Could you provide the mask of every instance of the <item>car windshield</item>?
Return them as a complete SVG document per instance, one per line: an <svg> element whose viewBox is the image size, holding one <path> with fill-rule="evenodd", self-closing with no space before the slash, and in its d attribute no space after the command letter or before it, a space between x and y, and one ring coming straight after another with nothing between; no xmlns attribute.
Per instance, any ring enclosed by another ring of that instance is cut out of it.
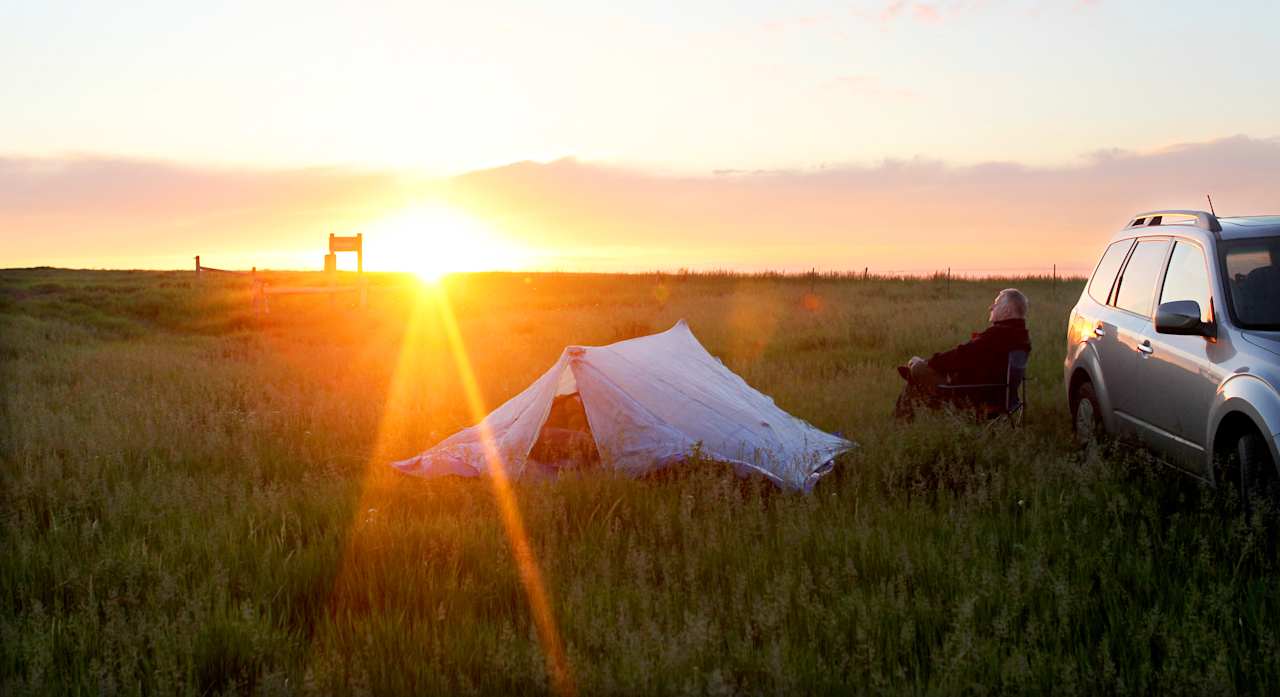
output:
<svg viewBox="0 0 1280 697"><path fill-rule="evenodd" d="M1244 328L1280 330L1280 237L1237 240L1223 243L1223 257L1235 319Z"/></svg>

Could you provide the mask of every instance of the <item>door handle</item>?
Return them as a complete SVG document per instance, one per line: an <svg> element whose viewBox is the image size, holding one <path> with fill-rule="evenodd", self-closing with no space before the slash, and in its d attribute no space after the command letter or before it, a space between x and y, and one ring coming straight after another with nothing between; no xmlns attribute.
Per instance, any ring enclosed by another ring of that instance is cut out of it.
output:
<svg viewBox="0 0 1280 697"><path fill-rule="evenodd" d="M1139 352L1149 355L1153 353L1154 350L1149 340L1146 340L1139 344L1137 348Z"/></svg>
<svg viewBox="0 0 1280 697"><path fill-rule="evenodd" d="M1098 337L1102 337L1106 336L1106 331L1101 325L1097 325L1093 330L1094 335Z"/></svg>

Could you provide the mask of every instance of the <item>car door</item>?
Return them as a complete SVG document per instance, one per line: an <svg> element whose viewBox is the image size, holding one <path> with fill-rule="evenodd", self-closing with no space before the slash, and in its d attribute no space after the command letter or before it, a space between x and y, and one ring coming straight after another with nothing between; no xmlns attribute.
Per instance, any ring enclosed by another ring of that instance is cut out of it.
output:
<svg viewBox="0 0 1280 697"><path fill-rule="evenodd" d="M1163 334L1156 333L1152 324L1150 332L1144 339L1152 349L1139 364L1139 376L1150 396L1153 445L1173 462L1198 474L1208 475L1204 472L1209 412L1217 387L1225 376L1223 364L1233 353L1224 343L1207 337ZM1186 239L1176 239L1159 294L1159 304L1187 299L1200 304L1202 322L1213 322L1215 309L1206 253L1198 243Z"/></svg>
<svg viewBox="0 0 1280 697"><path fill-rule="evenodd" d="M1170 247L1170 238L1139 238L1121 273L1112 302L1110 339L1099 343L1100 362L1105 366L1105 378L1120 434L1133 435L1146 442L1152 441L1151 430L1155 414L1151 391L1141 378L1141 365L1149 358L1151 323L1158 283L1162 276Z"/></svg>
<svg viewBox="0 0 1280 697"><path fill-rule="evenodd" d="M1116 281L1135 240L1131 238L1112 243L1104 252L1086 288L1086 292L1078 304L1072 322L1077 329L1072 334L1072 338L1087 344L1097 359L1096 364L1099 375L1095 376L1099 383L1099 395L1107 397L1106 406L1113 409L1114 405L1110 398L1110 383L1112 379L1120 381L1126 369L1122 362L1131 358L1125 353L1119 353L1114 350L1117 333L1115 322L1116 310L1110 306ZM1107 414L1106 419L1110 426L1112 419Z"/></svg>

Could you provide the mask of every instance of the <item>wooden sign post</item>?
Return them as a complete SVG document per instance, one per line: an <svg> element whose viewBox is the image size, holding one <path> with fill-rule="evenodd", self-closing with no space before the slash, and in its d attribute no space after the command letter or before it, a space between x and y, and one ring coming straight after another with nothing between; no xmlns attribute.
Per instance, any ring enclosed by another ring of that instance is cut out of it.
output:
<svg viewBox="0 0 1280 697"><path fill-rule="evenodd" d="M362 245L362 233L358 233L354 236L338 236L332 233L329 235L329 251L331 255L337 252L355 252L357 255L357 272L362 273L363 268Z"/></svg>
<svg viewBox="0 0 1280 697"><path fill-rule="evenodd" d="M357 272L360 276L359 285L359 307L367 307L367 286L363 277L363 236L361 232L353 236L339 236L331 233L329 237L329 253L326 258L326 270L336 270L336 253L341 252L355 252L357 256Z"/></svg>

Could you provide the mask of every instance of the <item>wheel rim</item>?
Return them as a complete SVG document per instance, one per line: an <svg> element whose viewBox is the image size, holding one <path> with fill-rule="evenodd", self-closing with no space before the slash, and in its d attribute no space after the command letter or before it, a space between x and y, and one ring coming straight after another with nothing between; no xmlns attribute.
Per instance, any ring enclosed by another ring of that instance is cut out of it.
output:
<svg viewBox="0 0 1280 697"><path fill-rule="evenodd" d="M1081 442L1088 442L1094 439L1096 419L1094 407L1092 401L1088 399L1081 399L1077 404L1075 424L1075 429L1077 437Z"/></svg>

